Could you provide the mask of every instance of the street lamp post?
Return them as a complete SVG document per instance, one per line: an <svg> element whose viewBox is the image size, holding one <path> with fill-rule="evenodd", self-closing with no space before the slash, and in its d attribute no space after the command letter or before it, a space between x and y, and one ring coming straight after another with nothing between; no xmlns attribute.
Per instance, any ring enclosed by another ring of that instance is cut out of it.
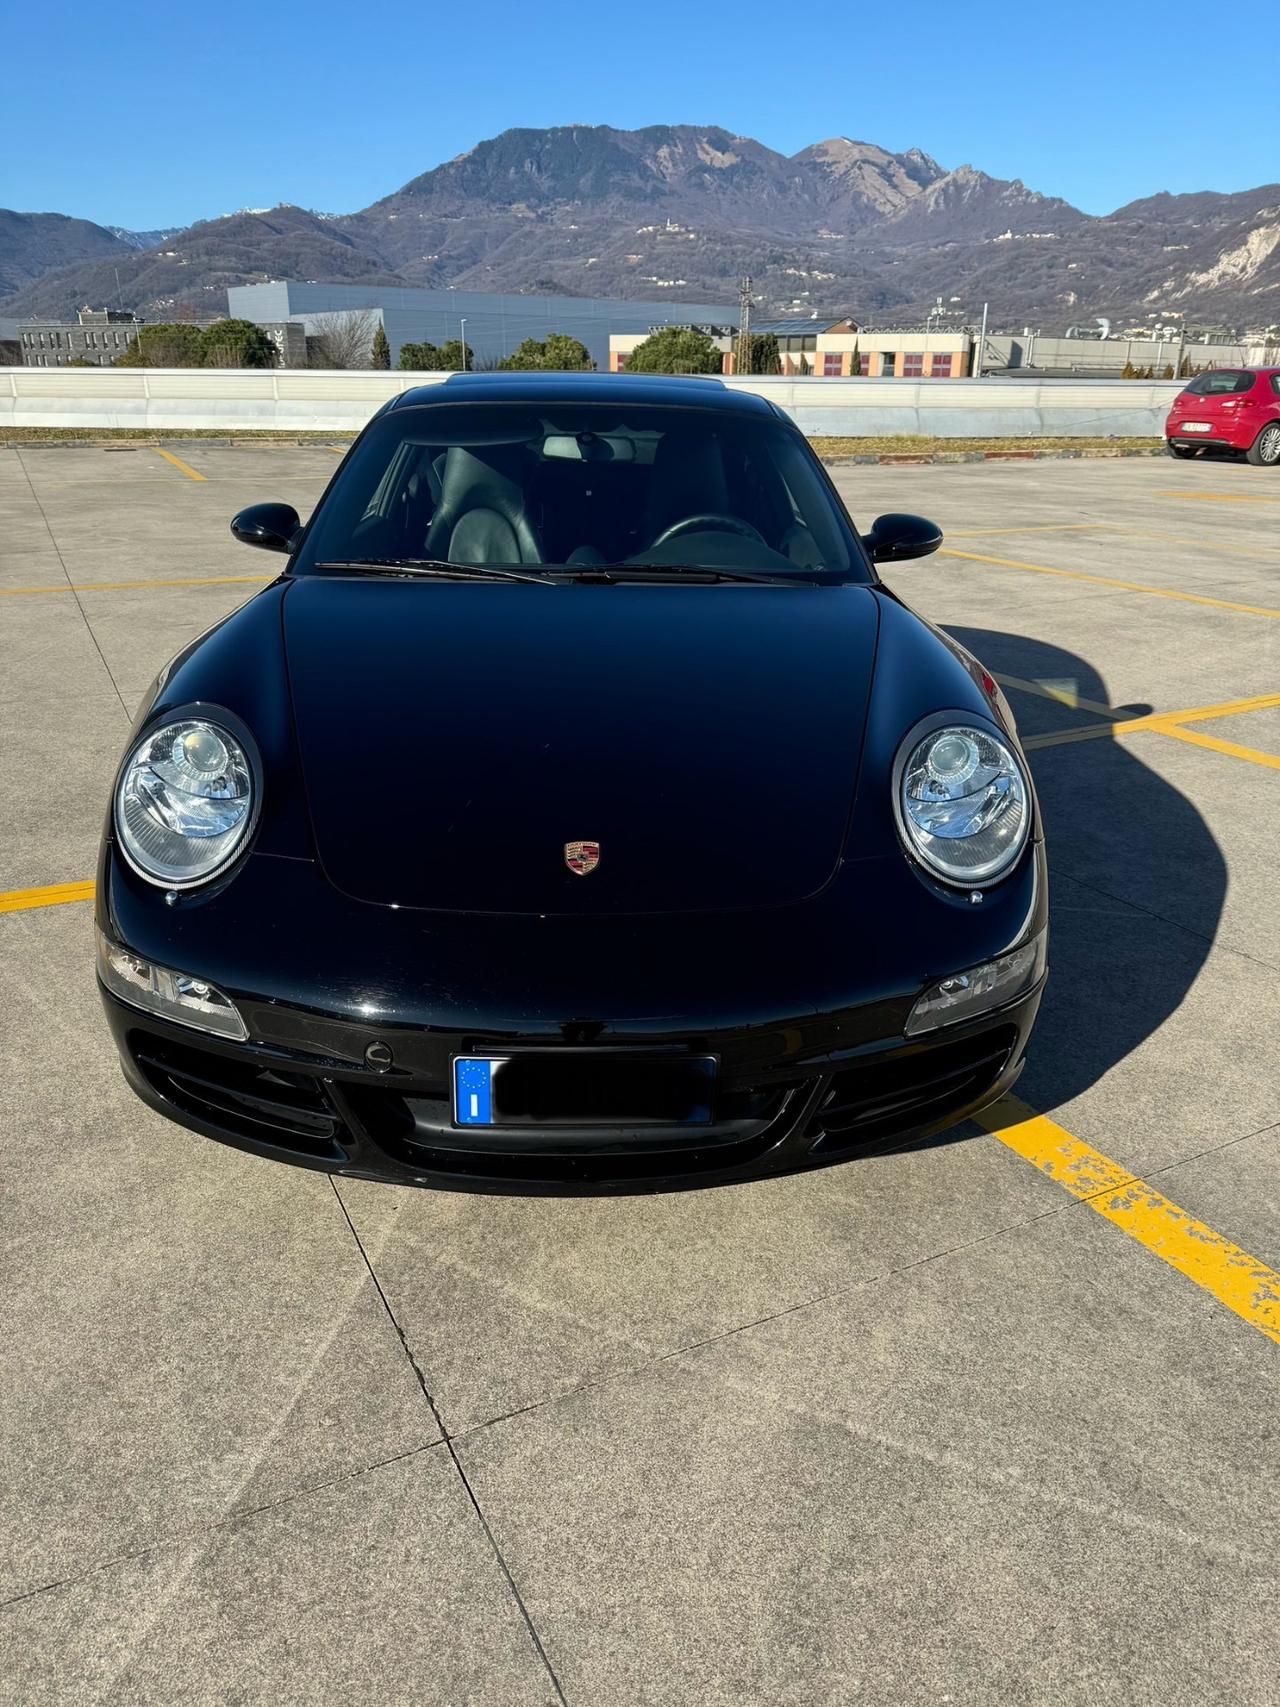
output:
<svg viewBox="0 0 1280 1707"><path fill-rule="evenodd" d="M466 324L466 317L460 317L461 335L461 351L462 371L466 372L468 367L467 356L467 349L465 332Z"/></svg>

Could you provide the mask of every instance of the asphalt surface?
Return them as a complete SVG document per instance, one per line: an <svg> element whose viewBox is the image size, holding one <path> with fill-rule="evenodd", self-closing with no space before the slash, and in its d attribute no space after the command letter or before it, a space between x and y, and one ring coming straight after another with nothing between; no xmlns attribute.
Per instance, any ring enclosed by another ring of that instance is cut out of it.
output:
<svg viewBox="0 0 1280 1707"><path fill-rule="evenodd" d="M0 1178L4 1273L0 1366L0 1701L22 1703L694 1704L1262 1704L1280 1701L1276 1423L1280 1350L1280 907L1280 477L1241 466L1128 461L841 470L837 480L856 518L917 509L942 523L950 554L894 570L891 584L1004 677L1031 754L1051 842L1052 976L1019 1098L988 1130L783 1181L666 1197L558 1201L429 1194L296 1172L205 1141L156 1118L125 1090L94 995L89 904L48 890L89 879L106 793L136 704L160 664L273 573L274 560L233 543L225 520L246 502L279 497L306 512L337 461L330 450L174 448L0 451Z"/></svg>

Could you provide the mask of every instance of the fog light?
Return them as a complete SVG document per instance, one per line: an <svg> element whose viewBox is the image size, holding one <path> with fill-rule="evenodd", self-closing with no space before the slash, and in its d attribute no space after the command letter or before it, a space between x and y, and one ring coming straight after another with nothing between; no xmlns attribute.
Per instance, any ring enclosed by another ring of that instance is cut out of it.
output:
<svg viewBox="0 0 1280 1707"><path fill-rule="evenodd" d="M935 982L915 1002L904 1029L908 1036L966 1020L1013 1001L1036 985L1043 975L1047 964L1047 934L1043 931L1031 941L990 961Z"/></svg>
<svg viewBox="0 0 1280 1707"><path fill-rule="evenodd" d="M100 929L97 933L97 961L99 975L105 987L125 1003L176 1023L239 1041L247 1040L248 1030L233 1002L219 988L198 977L160 966L109 940Z"/></svg>

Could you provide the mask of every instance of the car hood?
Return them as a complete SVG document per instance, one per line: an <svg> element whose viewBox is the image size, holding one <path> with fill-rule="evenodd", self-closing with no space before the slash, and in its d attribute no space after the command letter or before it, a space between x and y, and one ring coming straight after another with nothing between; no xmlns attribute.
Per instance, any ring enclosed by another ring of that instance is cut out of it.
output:
<svg viewBox="0 0 1280 1707"><path fill-rule="evenodd" d="M299 748L318 856L330 881L352 897L375 903L464 911L580 914L762 907L800 900L825 886L839 865L856 780L876 647L878 604L867 586L513 584L314 576L295 580L283 604L284 637ZM567 842L599 843L598 867L583 877L567 867Z"/></svg>

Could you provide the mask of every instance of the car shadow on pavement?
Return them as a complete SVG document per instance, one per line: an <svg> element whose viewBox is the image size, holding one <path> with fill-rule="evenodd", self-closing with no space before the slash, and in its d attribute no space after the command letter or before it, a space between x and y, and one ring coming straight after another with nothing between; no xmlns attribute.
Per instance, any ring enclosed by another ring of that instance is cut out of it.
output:
<svg viewBox="0 0 1280 1707"><path fill-rule="evenodd" d="M1223 854L1195 804L1143 761L1162 737L1100 737L1034 749L1028 752L1047 838L1050 900L1049 980L1017 1094L1043 1114L1083 1093L1152 1035L1183 1002L1210 952L1223 906L1228 874ZM954 626L947 631L996 675L1049 685L1055 692L1112 707L1106 683L1094 666L1070 651L1016 634ZM1010 688L1005 689L1024 737L1102 722L1098 715ZM1136 705L1117 708L1139 717L1152 708Z"/></svg>

